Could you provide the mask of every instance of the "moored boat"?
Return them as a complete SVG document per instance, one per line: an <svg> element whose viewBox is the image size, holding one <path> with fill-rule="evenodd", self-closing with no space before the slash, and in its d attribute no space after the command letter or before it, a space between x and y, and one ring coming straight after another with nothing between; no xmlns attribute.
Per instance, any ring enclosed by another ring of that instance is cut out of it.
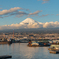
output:
<svg viewBox="0 0 59 59"><path fill-rule="evenodd" d="M26 46L33 47L38 47L39 45L39 43L35 41L29 41L28 45Z"/></svg>
<svg viewBox="0 0 59 59"><path fill-rule="evenodd" d="M46 46L50 46L50 44L45 42L35 41L29 41L28 46L33 47L41 47Z"/></svg>
<svg viewBox="0 0 59 59"><path fill-rule="evenodd" d="M11 44L11 40L6 39L8 38L4 38L0 40L0 44Z"/></svg>
<svg viewBox="0 0 59 59"><path fill-rule="evenodd" d="M50 50L59 50L59 44L51 44L51 46L47 49Z"/></svg>

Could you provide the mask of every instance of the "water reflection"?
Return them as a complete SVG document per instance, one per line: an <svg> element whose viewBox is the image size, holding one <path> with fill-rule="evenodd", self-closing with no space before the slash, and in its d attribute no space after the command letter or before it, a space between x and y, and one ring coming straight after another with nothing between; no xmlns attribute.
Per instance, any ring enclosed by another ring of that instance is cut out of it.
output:
<svg viewBox="0 0 59 59"><path fill-rule="evenodd" d="M33 47L27 47L26 43L24 47L23 48L20 44L20 54L24 56L25 58L29 59L33 58L38 51L39 48ZM22 43L22 45L23 45L23 44Z"/></svg>
<svg viewBox="0 0 59 59"><path fill-rule="evenodd" d="M59 54L50 54L48 50L48 47L29 47L28 48L27 43L14 43L10 45L6 44L7 45L0 45L0 55L12 55L12 58L10 59L59 59Z"/></svg>

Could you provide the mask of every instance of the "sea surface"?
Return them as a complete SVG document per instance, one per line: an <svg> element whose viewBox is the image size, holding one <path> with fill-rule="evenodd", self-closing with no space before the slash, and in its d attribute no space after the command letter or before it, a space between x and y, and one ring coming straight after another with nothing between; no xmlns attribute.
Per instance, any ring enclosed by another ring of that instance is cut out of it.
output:
<svg viewBox="0 0 59 59"><path fill-rule="evenodd" d="M59 59L59 54L53 54L49 53L49 52L48 48L50 47L28 47L27 44L29 43L13 43L10 45L6 44L4 45L0 45L0 56L3 55L12 55L12 58L8 58L11 59Z"/></svg>

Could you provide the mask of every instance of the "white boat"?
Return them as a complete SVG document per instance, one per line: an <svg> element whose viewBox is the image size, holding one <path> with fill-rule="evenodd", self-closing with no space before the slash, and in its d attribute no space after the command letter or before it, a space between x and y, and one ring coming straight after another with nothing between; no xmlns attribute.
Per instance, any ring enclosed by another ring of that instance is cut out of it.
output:
<svg viewBox="0 0 59 59"><path fill-rule="evenodd" d="M59 44L51 44L51 46L47 49L50 50L59 50Z"/></svg>
<svg viewBox="0 0 59 59"><path fill-rule="evenodd" d="M39 45L39 43L35 41L32 41L31 45L37 45L35 46Z"/></svg>

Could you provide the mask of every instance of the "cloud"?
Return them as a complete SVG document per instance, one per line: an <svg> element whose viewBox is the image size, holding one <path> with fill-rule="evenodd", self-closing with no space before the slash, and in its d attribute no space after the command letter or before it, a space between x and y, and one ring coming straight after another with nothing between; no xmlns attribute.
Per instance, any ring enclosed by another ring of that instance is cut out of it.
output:
<svg viewBox="0 0 59 59"><path fill-rule="evenodd" d="M28 13L20 11L15 14L18 14L14 17L19 17L17 18L24 16L24 15L28 15Z"/></svg>
<svg viewBox="0 0 59 59"><path fill-rule="evenodd" d="M17 15L15 17L21 18L20 17L24 16L31 17L29 16L33 17L31 16L36 16L41 12L42 12L42 10L40 11L36 11L33 13L28 13L21 11L16 11L15 13L11 13L10 16L13 15Z"/></svg>
<svg viewBox="0 0 59 59"><path fill-rule="evenodd" d="M43 28L54 28L59 27L59 22L57 21L55 22L48 22L44 23Z"/></svg>
<svg viewBox="0 0 59 59"><path fill-rule="evenodd" d="M14 17L20 17L26 15L27 15L27 13L22 11L18 11L21 10L21 9L24 10L30 11L28 10L30 9L26 9L18 7L13 7L15 8L12 8L8 10L4 10L0 11L0 16L2 16L4 17L2 18L7 17L14 15L16 16ZM1 18L3 17L0 17Z"/></svg>
<svg viewBox="0 0 59 59"><path fill-rule="evenodd" d="M18 11L14 13L9 14L11 15L9 16L16 15L14 16L19 18L25 15L28 15L28 13L22 11Z"/></svg>
<svg viewBox="0 0 59 59"><path fill-rule="evenodd" d="M13 8L12 8L8 10L4 10L0 11L0 15L3 15L11 13L21 9L23 9L19 7L15 7Z"/></svg>
<svg viewBox="0 0 59 59"><path fill-rule="evenodd" d="M2 16L3 18L6 17L13 16L14 14L14 16L19 18L23 16L29 17L30 16L34 17L32 16L38 16L39 13L43 11L41 10L40 12L39 10L32 13L29 12L32 12L28 9L17 7L13 7L15 8L11 8L8 10L4 10L0 11L0 16ZM18 11L20 10L25 10L23 11ZM24 12L25 11L27 12ZM1 18L2 17L0 17L0 18Z"/></svg>
<svg viewBox="0 0 59 59"><path fill-rule="evenodd" d="M48 14L40 16L38 14L41 12L42 12L42 10L38 10L32 13L31 14L29 9L28 9L17 7L13 7L15 8L11 8L8 10L4 10L0 11L0 17L1 15L0 19L1 18L12 16L17 17L19 18L24 16L27 17L32 17L39 16L39 17L48 16ZM21 11L19 10L24 10L28 12Z"/></svg>
<svg viewBox="0 0 59 59"><path fill-rule="evenodd" d="M42 12L42 10L40 11L39 10L33 13L28 14L31 15L35 15L39 13L39 12Z"/></svg>
<svg viewBox="0 0 59 59"><path fill-rule="evenodd" d="M32 13L30 13L29 12L28 17L33 16L38 16L39 13L43 11L41 10L40 12L39 10Z"/></svg>
<svg viewBox="0 0 59 59"><path fill-rule="evenodd" d="M47 15L38 16L41 17L48 16L50 14L45 14Z"/></svg>

